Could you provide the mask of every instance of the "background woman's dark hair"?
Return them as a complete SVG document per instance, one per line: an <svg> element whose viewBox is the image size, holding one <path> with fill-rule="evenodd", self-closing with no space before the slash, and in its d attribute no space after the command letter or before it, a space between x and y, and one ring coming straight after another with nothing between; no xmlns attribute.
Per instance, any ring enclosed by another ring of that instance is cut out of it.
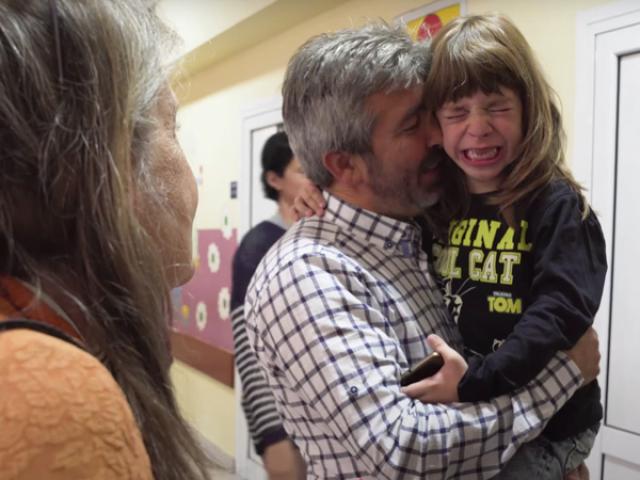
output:
<svg viewBox="0 0 640 480"><path fill-rule="evenodd" d="M294 156L290 147L287 135L284 131L280 131L271 136L266 142L263 148L261 158L262 171L261 178L265 196L270 199L277 201L279 197L279 192L268 184L266 177L268 171L272 171L281 177Z"/></svg>
<svg viewBox="0 0 640 480"><path fill-rule="evenodd" d="M1 1L0 6L0 274L16 277L35 285L37 291L55 286L68 309L69 304L82 320L79 329L88 349L109 369L127 397L141 431L156 480L206 478L207 461L179 413L169 377L168 322L170 311L168 274L156 244L141 225L136 213L136 200L142 195L161 205L161 187L153 176L149 142L155 131L158 99L168 87L169 71L161 54L171 50L175 39L143 0L58 0L52 3L42 0Z"/></svg>

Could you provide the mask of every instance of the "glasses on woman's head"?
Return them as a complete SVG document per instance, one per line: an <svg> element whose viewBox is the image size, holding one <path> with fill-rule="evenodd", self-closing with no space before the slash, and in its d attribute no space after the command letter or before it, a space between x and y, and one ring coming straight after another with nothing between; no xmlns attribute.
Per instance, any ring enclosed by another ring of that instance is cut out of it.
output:
<svg viewBox="0 0 640 480"><path fill-rule="evenodd" d="M58 76L59 86L61 86L64 80L62 63L62 59L60 39L58 24L58 17L57 0L49 0L50 11L50 15L53 27L53 33L57 64L58 72Z"/></svg>

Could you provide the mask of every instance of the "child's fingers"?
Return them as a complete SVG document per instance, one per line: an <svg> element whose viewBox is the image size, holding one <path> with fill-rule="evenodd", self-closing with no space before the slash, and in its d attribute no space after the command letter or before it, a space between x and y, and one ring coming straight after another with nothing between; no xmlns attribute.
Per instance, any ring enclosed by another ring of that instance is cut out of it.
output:
<svg viewBox="0 0 640 480"><path fill-rule="evenodd" d="M295 206L292 206L291 209L292 214L294 221L295 222L296 222L302 218Z"/></svg>
<svg viewBox="0 0 640 480"><path fill-rule="evenodd" d="M324 207L320 204L314 201L311 201L309 206L310 208L311 213L316 215L321 217L324 213Z"/></svg>
<svg viewBox="0 0 640 480"><path fill-rule="evenodd" d="M294 200L292 208L296 215L298 219L307 216L311 216L312 212L307 205L303 197L298 195Z"/></svg>
<svg viewBox="0 0 640 480"><path fill-rule="evenodd" d="M326 205L322 192L313 182L306 180L299 193L296 199L301 201L298 203L304 204L305 209L308 209L305 213L309 216L315 214L321 217L324 212L324 209ZM311 210L311 214L307 213Z"/></svg>
<svg viewBox="0 0 640 480"><path fill-rule="evenodd" d="M310 206L315 212L319 217L323 215L325 206L326 206L324 198L321 191L316 188L314 188L311 195L310 199Z"/></svg>

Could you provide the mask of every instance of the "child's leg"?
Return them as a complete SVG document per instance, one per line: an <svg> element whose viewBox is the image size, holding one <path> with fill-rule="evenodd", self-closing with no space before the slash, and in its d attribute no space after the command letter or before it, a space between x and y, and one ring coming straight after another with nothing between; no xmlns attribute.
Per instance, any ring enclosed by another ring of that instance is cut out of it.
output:
<svg viewBox="0 0 640 480"><path fill-rule="evenodd" d="M561 480L564 478L562 465L550 445L552 443L544 438L539 437L523 445L501 471L494 479L499 480L521 480L525 479L546 480Z"/></svg>
<svg viewBox="0 0 640 480"><path fill-rule="evenodd" d="M564 472L567 473L577 469L587 458L594 444L595 438L599 429L599 424L589 428L575 436L560 442L551 442L551 447L554 449L556 456L564 462Z"/></svg>
<svg viewBox="0 0 640 480"><path fill-rule="evenodd" d="M599 426L595 426L584 431L574 437L553 443L542 436L522 446L501 472L494 478L500 480L517 480L531 478L538 480L562 480L567 473L579 467L582 462L587 458L592 447Z"/></svg>

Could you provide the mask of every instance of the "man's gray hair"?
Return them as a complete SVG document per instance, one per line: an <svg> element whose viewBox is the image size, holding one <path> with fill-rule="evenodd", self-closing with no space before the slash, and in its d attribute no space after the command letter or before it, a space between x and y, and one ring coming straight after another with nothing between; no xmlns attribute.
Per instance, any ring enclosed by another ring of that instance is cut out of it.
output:
<svg viewBox="0 0 640 480"><path fill-rule="evenodd" d="M384 23L375 23L363 27L319 35L308 40L291 58L285 76L283 87L283 118L292 148L310 179L321 187L331 186L333 179L323 164L323 158L328 152L338 151L365 155L371 153L371 136L374 120L372 114L367 111L365 103L368 97L379 92L390 92L410 88L424 83L430 66L429 44L425 42L414 43L403 28L390 26Z"/></svg>

